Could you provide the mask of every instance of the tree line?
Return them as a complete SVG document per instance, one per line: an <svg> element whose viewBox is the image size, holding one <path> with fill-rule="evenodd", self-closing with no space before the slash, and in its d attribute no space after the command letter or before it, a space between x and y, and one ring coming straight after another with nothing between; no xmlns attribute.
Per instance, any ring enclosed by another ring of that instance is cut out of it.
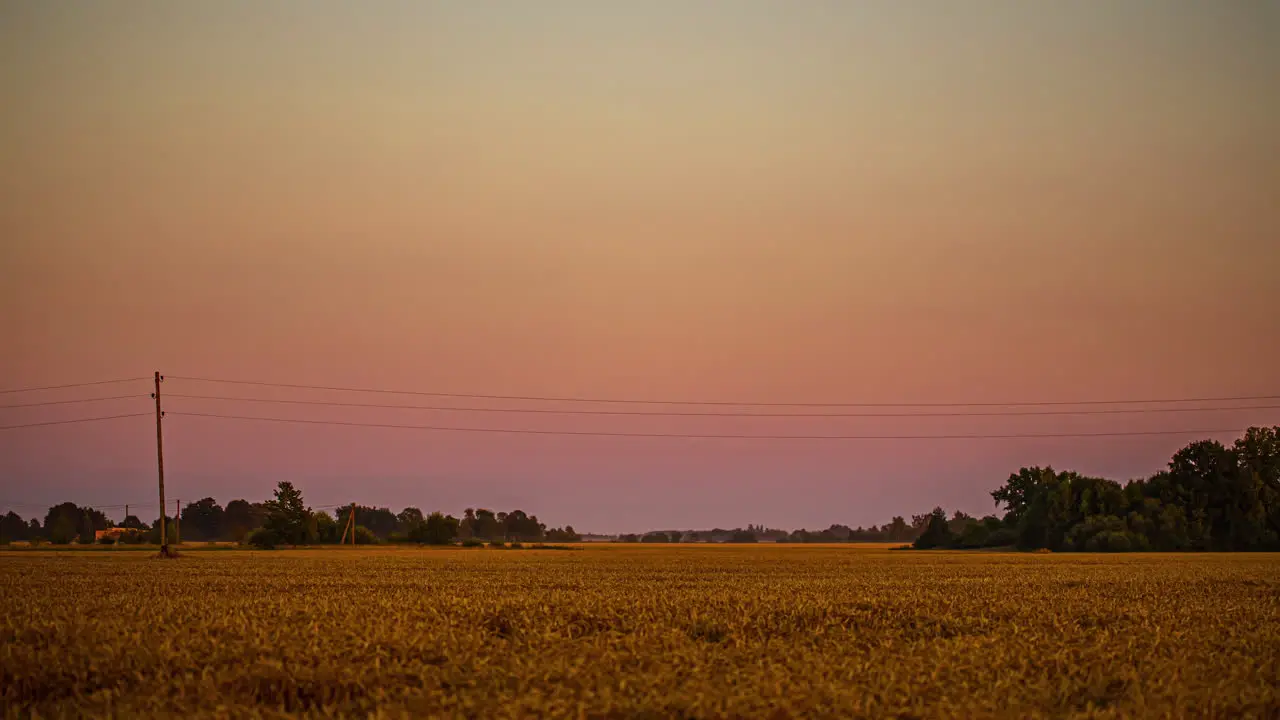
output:
<svg viewBox="0 0 1280 720"><path fill-rule="evenodd" d="M1215 441L1195 441L1174 454L1167 468L1149 477L1123 483L1045 467L1022 468L991 494L998 512L980 518L958 511L949 514L940 507L907 520L900 516L883 525L866 528L834 524L824 530L782 530L749 525L745 528L692 531L662 531L619 537L623 542L647 542L908 543L919 549L1014 548L1032 550L1110 552L1137 551L1231 551L1280 550L1280 427L1251 427L1229 447Z"/></svg>
<svg viewBox="0 0 1280 720"><path fill-rule="evenodd" d="M300 491L289 482L279 482L272 499L253 503L243 499L232 500L224 507L210 496L183 506L177 519L169 518L166 533L170 542L236 542L259 546L334 544L353 533L355 544L398 543L439 544L493 542L578 542L581 538L572 526L548 528L535 517L520 510L497 512L487 509L467 509L461 519L438 512L425 513L417 507L406 507L397 514L386 508L355 505L353 529L348 529L353 509L351 505L328 512L307 507ZM118 526L97 509L67 502L51 507L42 519L25 520L12 511L0 518L0 543L19 541L58 544L160 543L159 519L147 524L131 513ZM122 531L97 540L97 532L116 528Z"/></svg>
<svg viewBox="0 0 1280 720"><path fill-rule="evenodd" d="M1195 441L1175 453L1164 471L1126 483L1045 467L1022 468L991 494L999 513L977 518L956 510L949 516L942 508L868 528L833 525L823 530L783 530L752 525L731 529L657 531L617 536L617 541L644 543L718 542L834 543L839 542L909 543L918 549L1013 548L1060 551L1223 551L1280 550L1280 426L1250 428L1229 447L1215 441ZM237 498L223 507L208 497L182 507L179 524L170 519L167 536L186 540L243 542L262 547L334 543L342 540L352 512L350 506L329 512L311 510L291 483L280 482L272 499L258 504ZM356 505L354 521L355 543L402 542L433 544L496 542L575 542L581 539L572 526L549 528L521 510L500 512L468 508L461 518L408 506L400 512ZM93 543L96 531L115 527L101 511L67 502L50 508L43 519L25 520L12 511L0 519L0 542ZM158 521L147 525L131 514L121 524L120 541L159 543Z"/></svg>

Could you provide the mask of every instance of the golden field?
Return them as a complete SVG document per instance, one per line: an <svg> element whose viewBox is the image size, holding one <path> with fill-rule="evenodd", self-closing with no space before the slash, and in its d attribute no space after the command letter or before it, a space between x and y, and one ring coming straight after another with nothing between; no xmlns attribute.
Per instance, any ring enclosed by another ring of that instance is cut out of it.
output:
<svg viewBox="0 0 1280 720"><path fill-rule="evenodd" d="M107 715L122 717L282 716L289 715L501 717L1278 717L1280 707L1280 555L1099 555L909 552L854 546L706 546L584 545L572 550L371 548L276 551L189 551L179 560L161 561L144 552L0 551L0 702L7 717Z"/></svg>

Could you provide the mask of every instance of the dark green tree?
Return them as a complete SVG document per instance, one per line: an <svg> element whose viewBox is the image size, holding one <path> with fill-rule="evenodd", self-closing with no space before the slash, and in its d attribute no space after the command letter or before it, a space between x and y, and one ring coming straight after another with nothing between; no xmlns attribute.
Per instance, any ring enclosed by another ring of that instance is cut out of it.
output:
<svg viewBox="0 0 1280 720"><path fill-rule="evenodd" d="M266 509L263 503L251 503L243 499L236 499L228 503L223 514L223 534L221 539L239 542L244 541L249 532L262 526L266 516Z"/></svg>
<svg viewBox="0 0 1280 720"><path fill-rule="evenodd" d="M423 513L419 508L413 507L407 507L396 515L399 532L407 534L415 527L425 522L425 517Z"/></svg>
<svg viewBox="0 0 1280 720"><path fill-rule="evenodd" d="M948 547L953 539L949 528L945 511L938 507L927 515L928 519L923 532L914 542L914 547L918 549L930 549Z"/></svg>
<svg viewBox="0 0 1280 720"><path fill-rule="evenodd" d="M452 543L457 537L460 524L458 519L450 515L445 515L439 512L432 512L422 524L424 530L423 541L433 545L444 545Z"/></svg>
<svg viewBox="0 0 1280 720"><path fill-rule="evenodd" d="M289 481L283 481L278 483L273 499L264 504L267 513L263 528L271 532L279 543L294 545L307 544L311 511L305 506L302 495Z"/></svg>
<svg viewBox="0 0 1280 720"><path fill-rule="evenodd" d="M224 509L211 497L206 497L196 502L187 504L181 511L181 528L186 539L195 540L214 541L222 538L225 531L223 524L225 513Z"/></svg>
<svg viewBox="0 0 1280 720"><path fill-rule="evenodd" d="M30 525L14 512L10 511L0 519L0 540L5 542L22 541L30 540Z"/></svg>

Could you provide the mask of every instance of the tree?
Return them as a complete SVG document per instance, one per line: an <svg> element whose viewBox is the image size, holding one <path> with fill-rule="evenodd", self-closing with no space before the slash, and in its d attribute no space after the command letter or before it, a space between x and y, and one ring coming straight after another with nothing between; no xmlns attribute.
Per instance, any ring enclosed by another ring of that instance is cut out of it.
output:
<svg viewBox="0 0 1280 720"><path fill-rule="evenodd" d="M460 520L450 515L445 515L439 512L432 512L421 526L425 529L425 542L434 545L444 545L452 543L458 535Z"/></svg>
<svg viewBox="0 0 1280 720"><path fill-rule="evenodd" d="M952 536L947 521L946 513L938 506L929 514L926 526L923 533L915 540L914 547L918 549L928 549L946 547L952 542Z"/></svg>
<svg viewBox="0 0 1280 720"><path fill-rule="evenodd" d="M341 540L341 527L338 522L333 516L325 512L315 512L311 514L308 534L313 541L318 543L335 544Z"/></svg>
<svg viewBox="0 0 1280 720"><path fill-rule="evenodd" d="M494 513L487 509L477 509L472 520L471 531L472 536L479 539L490 540L502 539L502 529Z"/></svg>
<svg viewBox="0 0 1280 720"><path fill-rule="evenodd" d="M49 508L45 518L44 527L58 530L58 539L65 539L69 527L71 536L65 542L76 539L85 544L92 544L95 539L95 531L109 528L111 524L107 517L99 511L88 507L80 507L69 501ZM49 534L52 542L54 531L51 529Z"/></svg>
<svg viewBox="0 0 1280 720"><path fill-rule="evenodd" d="M160 526L160 519L158 518L147 532L147 543L159 545L161 541ZM177 524L172 517L166 519L165 532L166 541L173 542L175 538L178 538L178 531Z"/></svg>
<svg viewBox="0 0 1280 720"><path fill-rule="evenodd" d="M266 507L261 503L250 503L242 498L230 501L223 512L223 534L222 539L240 542L245 540L249 532L262 526L266 516Z"/></svg>
<svg viewBox="0 0 1280 720"><path fill-rule="evenodd" d="M899 516L894 516L890 524L885 529L884 533L888 542L904 542L909 540L913 537L912 530L906 523L903 517Z"/></svg>
<svg viewBox="0 0 1280 720"><path fill-rule="evenodd" d="M546 527L539 522L536 516L529 516L523 511L518 509L505 514L499 514L501 530L504 537L514 541L536 541L542 539Z"/></svg>
<svg viewBox="0 0 1280 720"><path fill-rule="evenodd" d="M550 542L580 542L581 538L571 525L566 525L563 529L559 528L553 528L546 531L545 535L545 539Z"/></svg>
<svg viewBox="0 0 1280 720"><path fill-rule="evenodd" d="M355 520L356 525L361 526L372 532L381 540L385 540L400 529L400 523L396 514L392 513L389 508L376 508L357 505L356 509Z"/></svg>
<svg viewBox="0 0 1280 720"><path fill-rule="evenodd" d="M730 541L732 543L756 543L758 540L755 533L749 530L743 530L739 529L734 531L731 536Z"/></svg>
<svg viewBox="0 0 1280 720"><path fill-rule="evenodd" d="M0 519L0 539L6 542L19 541L24 541L30 539L30 526L18 515L14 512L10 511Z"/></svg>
<svg viewBox="0 0 1280 720"><path fill-rule="evenodd" d="M126 516L120 525L123 528L133 530L145 530L148 526L141 522L137 516L131 514Z"/></svg>
<svg viewBox="0 0 1280 720"><path fill-rule="evenodd" d="M396 515L399 531L408 534L416 527L425 522L425 517L423 513L419 508L413 507L407 507Z"/></svg>
<svg viewBox="0 0 1280 720"><path fill-rule="evenodd" d="M947 522L950 532L953 536L960 536L966 531L971 524L978 522L971 516L956 509L951 519Z"/></svg>
<svg viewBox="0 0 1280 720"><path fill-rule="evenodd" d="M48 538L51 543L57 545L63 545L68 544L77 537L77 534L74 521L66 515L59 514L53 517L51 522L46 522Z"/></svg>
<svg viewBox="0 0 1280 720"><path fill-rule="evenodd" d="M310 511L304 504L301 493L287 480L278 483L273 499L265 503L267 514L263 527L272 532L279 542L296 546L307 542Z"/></svg>
<svg viewBox="0 0 1280 720"><path fill-rule="evenodd" d="M464 511L464 515L460 522L459 533L459 538L465 541L474 538L474 529L476 518L474 509L467 507Z"/></svg>
<svg viewBox="0 0 1280 720"><path fill-rule="evenodd" d="M224 509L210 496L193 503L190 503L182 509L180 517L182 530L187 537L194 540L202 540L211 541L221 539L224 534L223 522L225 513Z"/></svg>

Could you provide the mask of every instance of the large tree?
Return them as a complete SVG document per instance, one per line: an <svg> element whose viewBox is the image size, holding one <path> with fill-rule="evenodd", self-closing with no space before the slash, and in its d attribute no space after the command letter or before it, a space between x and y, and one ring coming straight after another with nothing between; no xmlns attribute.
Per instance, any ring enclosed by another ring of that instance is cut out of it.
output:
<svg viewBox="0 0 1280 720"><path fill-rule="evenodd" d="M30 539L30 526L18 515L14 512L10 511L0 519L0 541L24 541Z"/></svg>
<svg viewBox="0 0 1280 720"><path fill-rule="evenodd" d="M224 533L223 523L225 511L212 497L208 497L187 505L181 511L181 528L187 539L211 541L221 539Z"/></svg>
<svg viewBox="0 0 1280 720"><path fill-rule="evenodd" d="M267 515L262 527L271 533L276 541L296 546L307 543L310 524L310 510L305 506L302 495L290 482L282 481L277 484L273 499L264 503Z"/></svg>
<svg viewBox="0 0 1280 720"><path fill-rule="evenodd" d="M229 502L224 511L222 523L224 528L222 539L231 540L238 542L243 541L249 532L262 526L266 516L265 506L261 503L250 503L242 498Z"/></svg>

